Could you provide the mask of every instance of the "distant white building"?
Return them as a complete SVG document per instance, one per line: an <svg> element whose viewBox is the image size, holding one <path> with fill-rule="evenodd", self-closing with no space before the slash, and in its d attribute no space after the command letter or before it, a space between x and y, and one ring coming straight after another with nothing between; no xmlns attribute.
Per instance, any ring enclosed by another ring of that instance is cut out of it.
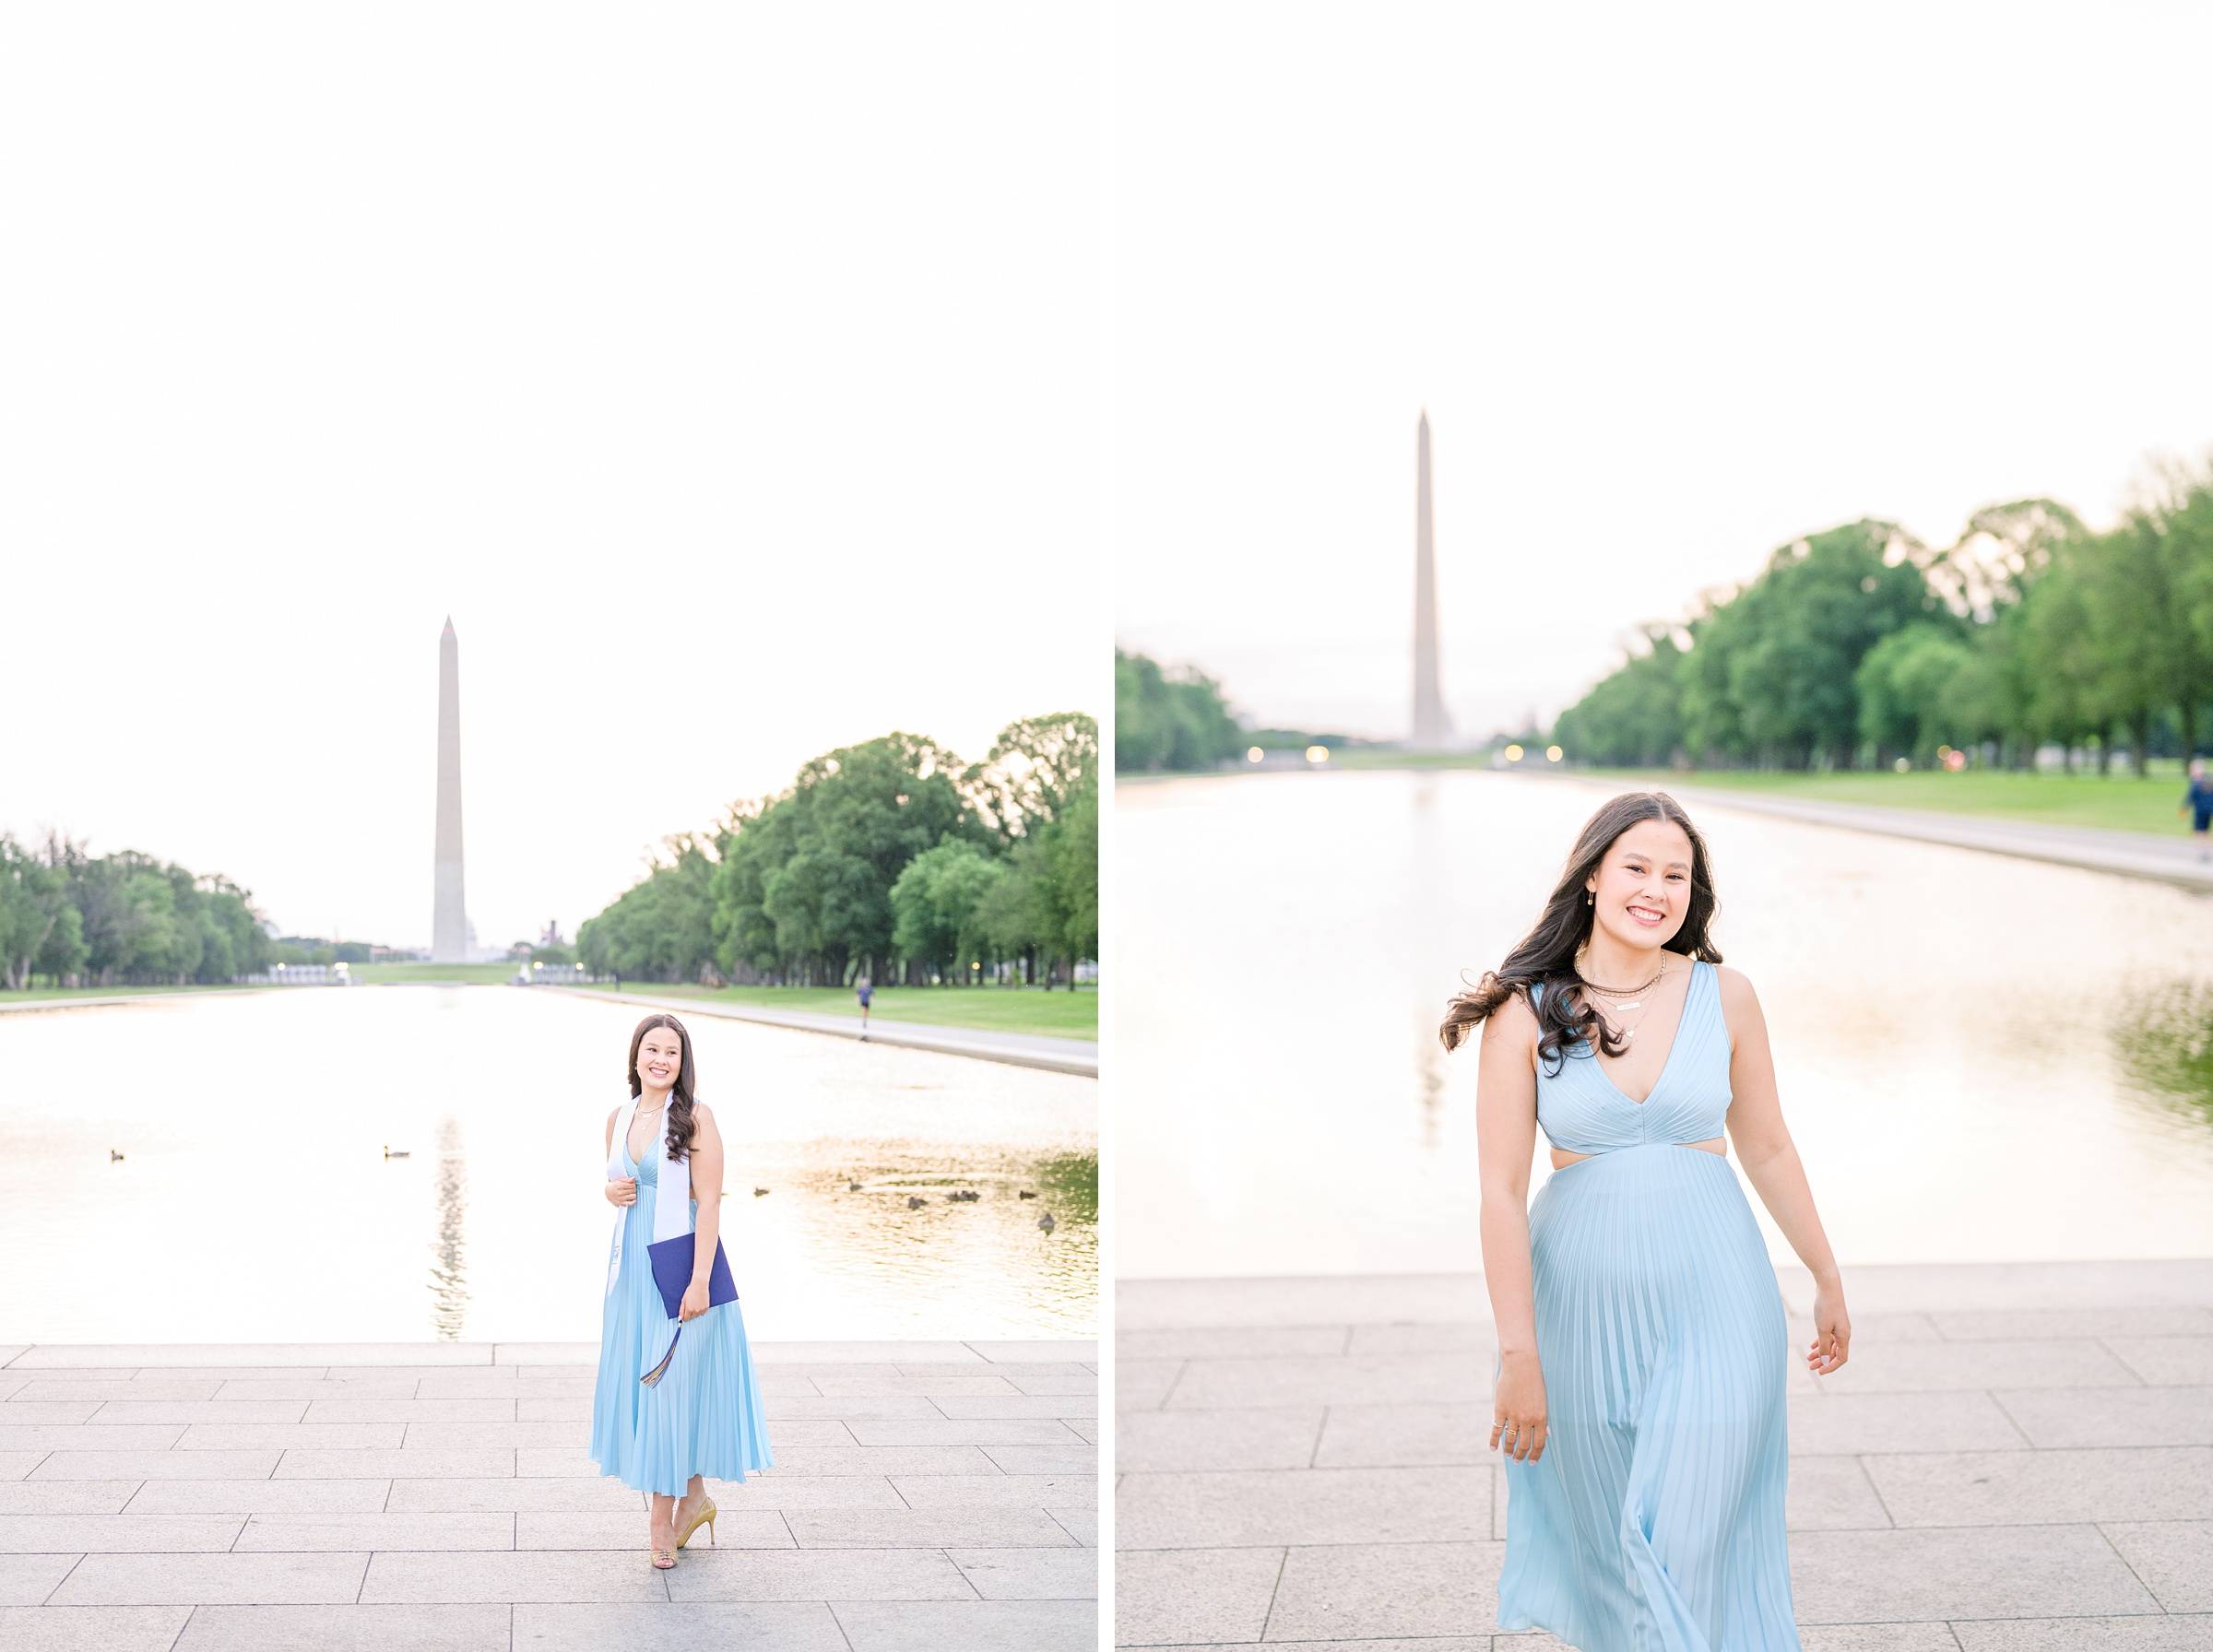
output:
<svg viewBox="0 0 2213 1652"><path fill-rule="evenodd" d="M346 962L332 964L302 964L299 965L273 964L267 973L232 977L234 985L290 986L349 986L356 984Z"/></svg>
<svg viewBox="0 0 2213 1652"><path fill-rule="evenodd" d="M583 964L560 964L533 962L523 965L512 979L510 984L521 985L574 985L589 984L594 978Z"/></svg>

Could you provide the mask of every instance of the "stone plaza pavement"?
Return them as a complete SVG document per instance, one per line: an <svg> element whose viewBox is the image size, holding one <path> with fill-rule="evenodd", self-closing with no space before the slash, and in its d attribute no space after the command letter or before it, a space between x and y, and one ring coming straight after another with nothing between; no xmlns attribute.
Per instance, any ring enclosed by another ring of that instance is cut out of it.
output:
<svg viewBox="0 0 2213 1652"><path fill-rule="evenodd" d="M721 1511L714 1548L704 1528L670 1573L649 1568L641 1496L598 1473L586 1455L597 1345L438 1344L219 1347L0 1347L0 1646L8 1651L195 1652L208 1648L491 1652L754 1646L773 1652L1088 1652L1096 1646L1095 1345L1090 1342L754 1344L777 1467L740 1485L708 1482Z"/></svg>
<svg viewBox="0 0 2213 1652"><path fill-rule="evenodd" d="M1855 1337L1848 1367L1818 1382L1796 1363L1790 1381L1790 1528L1795 1604L1808 1652L2172 1652L2213 1647L2213 1261L1871 1268L1845 1271ZM1562 1644L1548 1635L1496 1634L1496 1582L1506 1536L1504 1481L1486 1448L1495 1343L1479 1276L1121 1282L1118 1292L1116 1634L1126 1646L1366 1644L1370 1652L1522 1652ZM1810 1280L1780 1269L1794 1351L1810 1339Z"/></svg>

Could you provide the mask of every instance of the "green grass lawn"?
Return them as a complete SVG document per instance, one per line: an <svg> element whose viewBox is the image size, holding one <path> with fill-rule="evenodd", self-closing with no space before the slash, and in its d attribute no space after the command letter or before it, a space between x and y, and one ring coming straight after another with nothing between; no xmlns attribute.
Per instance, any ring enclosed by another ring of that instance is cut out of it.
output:
<svg viewBox="0 0 2213 1652"><path fill-rule="evenodd" d="M352 965L349 972L356 981L369 985L396 985L446 983L501 985L510 981L521 966L512 962L480 964L444 964L413 962L396 963L368 963Z"/></svg>
<svg viewBox="0 0 2213 1652"><path fill-rule="evenodd" d="M2176 809L2186 781L2180 760L2152 760L2149 777L1974 770L1956 773L1920 770L1902 774L1888 771L1790 772L1569 769L1543 762L1540 753L1534 764L1525 761L1516 773L1596 774L1655 786L1755 791L1783 797L1940 811L2177 836L2187 834L2189 822ZM1409 753L1379 749L1340 751L1329 765L1335 770L1491 769L1489 752Z"/></svg>
<svg viewBox="0 0 2213 1652"><path fill-rule="evenodd" d="M0 991L0 1006L40 1000L62 1000L147 996L171 996L181 994L263 989L230 987L224 985L195 985L182 986L168 985L148 986L121 985L106 987L70 988L38 987L21 992Z"/></svg>
<svg viewBox="0 0 2213 1652"><path fill-rule="evenodd" d="M2155 763L2150 777L1982 771L1938 773L1832 772L1827 773L1708 770L1682 773L1664 771L1586 771L1666 788L1738 789L1781 797L1953 812L2072 826L2105 828L2177 836L2188 833L2188 820L2176 810L2185 782L2179 763Z"/></svg>
<svg viewBox="0 0 2213 1652"><path fill-rule="evenodd" d="M1095 990L981 987L886 987L876 991L871 1019L1093 1040L1097 1038L1097 995ZM720 989L626 981L625 991L814 1013L858 1016L858 1005L850 989L738 986Z"/></svg>

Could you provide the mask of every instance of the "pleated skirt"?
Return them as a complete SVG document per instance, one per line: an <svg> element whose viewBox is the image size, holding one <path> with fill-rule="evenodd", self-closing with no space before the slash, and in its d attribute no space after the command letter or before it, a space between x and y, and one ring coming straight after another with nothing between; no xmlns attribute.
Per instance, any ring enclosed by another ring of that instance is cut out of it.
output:
<svg viewBox="0 0 2213 1652"><path fill-rule="evenodd" d="M1798 1652L1785 1537L1787 1333L1780 1293L1762 1238L1732 1166L1721 1155L1679 1145L1651 1144L1604 1153L1554 1173L1533 1201L1530 1214L1538 1350L1546 1390L1550 1436L1541 1462L1506 1464L1509 1508L1497 1627L1507 1631L1544 1628L1583 1652Z"/></svg>
<svg viewBox="0 0 2213 1652"><path fill-rule="evenodd" d="M615 1289L605 1297L601 1350L594 1398L589 1455L601 1472L642 1492L681 1496L693 1473L734 1482L775 1462L739 1302L724 1304L684 1324L670 1366L656 1386L646 1388L638 1379L663 1357L674 1329L652 1275L646 1249L652 1239L653 1185L641 1180L637 1202L626 1211L621 1264Z"/></svg>

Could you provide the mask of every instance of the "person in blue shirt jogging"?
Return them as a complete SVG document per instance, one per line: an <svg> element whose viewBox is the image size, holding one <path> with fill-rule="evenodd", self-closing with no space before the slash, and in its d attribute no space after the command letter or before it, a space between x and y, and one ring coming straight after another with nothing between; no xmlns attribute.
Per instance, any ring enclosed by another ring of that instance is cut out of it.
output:
<svg viewBox="0 0 2213 1652"><path fill-rule="evenodd" d="M862 1022L861 1040L867 1040L870 1007L872 999L872 985L870 977L864 974L856 979L855 989L860 1010Z"/></svg>
<svg viewBox="0 0 2213 1652"><path fill-rule="evenodd" d="M2193 757L2188 767L2189 784L2180 808L2191 811L2199 860L2207 860L2209 855L2209 831L2213 831L2213 779L2208 779L2206 760Z"/></svg>

